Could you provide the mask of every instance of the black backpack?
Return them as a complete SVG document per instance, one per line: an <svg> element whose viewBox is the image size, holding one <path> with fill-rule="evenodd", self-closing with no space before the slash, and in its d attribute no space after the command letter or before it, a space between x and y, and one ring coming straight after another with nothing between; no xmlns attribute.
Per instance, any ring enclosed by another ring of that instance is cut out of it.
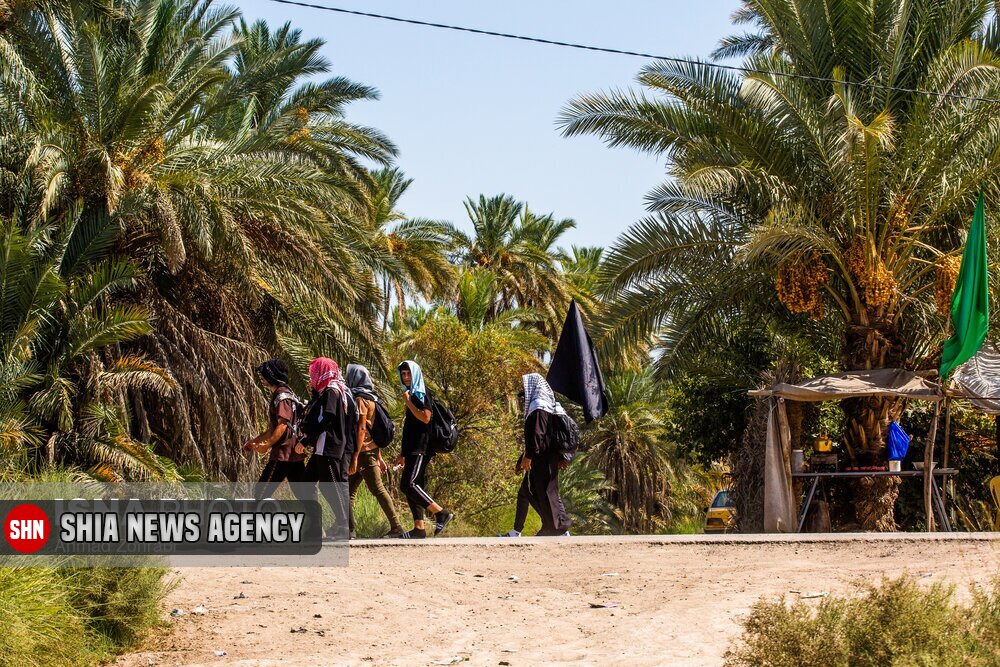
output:
<svg viewBox="0 0 1000 667"><path fill-rule="evenodd" d="M368 430L371 437L376 446L380 448L384 448L390 445L394 439L395 431L395 425L385 407L379 402L375 402L375 408L372 425Z"/></svg>
<svg viewBox="0 0 1000 667"><path fill-rule="evenodd" d="M430 446L435 453L448 454L455 450L458 438L457 423L453 412L442 402L433 398L431 409L432 415L431 419Z"/></svg>
<svg viewBox="0 0 1000 667"><path fill-rule="evenodd" d="M551 428L550 435L550 453L553 459L561 459L567 463L573 460L579 448L580 434L578 426L572 418L565 414L553 414L550 423Z"/></svg>

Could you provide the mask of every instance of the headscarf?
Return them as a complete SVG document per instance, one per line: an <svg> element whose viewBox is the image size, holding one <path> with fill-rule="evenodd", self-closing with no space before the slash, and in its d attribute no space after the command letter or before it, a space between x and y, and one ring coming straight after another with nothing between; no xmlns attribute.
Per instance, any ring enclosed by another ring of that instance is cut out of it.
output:
<svg viewBox="0 0 1000 667"><path fill-rule="evenodd" d="M400 376L400 380L404 390L409 390L412 395L422 402L426 400L426 390L420 366L415 362L410 359L399 364L397 369ZM402 383L402 379L401 372L405 365L410 370L411 376L411 385L408 387Z"/></svg>
<svg viewBox="0 0 1000 667"><path fill-rule="evenodd" d="M526 420L531 413L537 410L542 410L551 414L562 415L566 413L562 406L556 401L554 392L544 377L537 373L522 375L524 391L524 419Z"/></svg>
<svg viewBox="0 0 1000 667"><path fill-rule="evenodd" d="M327 387L334 387L341 395L344 407L347 408L347 387L342 378L338 364L334 360L324 357L320 357L313 360L309 368L309 373L312 389L321 394Z"/></svg>
<svg viewBox="0 0 1000 667"><path fill-rule="evenodd" d="M284 361L272 359L265 362L260 365L255 369L263 378L268 383L275 386L287 386L289 379L289 367Z"/></svg>
<svg viewBox="0 0 1000 667"><path fill-rule="evenodd" d="M362 365L353 363L348 365L346 373L346 383L354 395L376 402L378 402L378 398L368 369Z"/></svg>

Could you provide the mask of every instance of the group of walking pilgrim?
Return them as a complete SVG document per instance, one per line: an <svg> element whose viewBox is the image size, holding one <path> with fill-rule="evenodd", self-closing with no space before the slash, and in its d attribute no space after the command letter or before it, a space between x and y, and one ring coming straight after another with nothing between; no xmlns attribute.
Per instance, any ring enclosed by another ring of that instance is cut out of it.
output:
<svg viewBox="0 0 1000 667"><path fill-rule="evenodd" d="M270 360L255 368L261 382L270 393L267 430L243 444L245 450L268 455L257 489L257 498L270 497L287 480L297 496L316 498L317 486L339 519L324 534L356 537L352 505L363 482L380 505L391 527L385 538L420 539L428 537L428 514L434 535L442 534L456 514L437 503L427 491L427 468L438 450L434 436L435 400L426 385L419 364L409 359L396 367L405 409L402 427L400 452L392 467L399 472L399 488L408 504L414 526L405 531L391 497L382 480L389 467L381 452L392 440L393 425L388 422L388 439L377 422L389 419L367 368L358 364L348 364L345 378L335 360L320 356L309 365L311 399L304 406L289 385L289 366L282 360ZM518 493L514 530L501 536L520 537L530 507L536 510L543 524L538 536L569 536L570 521L559 494L558 475L573 456L562 456L556 443L561 425L569 419L546 380L536 372L522 377L524 446L514 470L524 475Z"/></svg>

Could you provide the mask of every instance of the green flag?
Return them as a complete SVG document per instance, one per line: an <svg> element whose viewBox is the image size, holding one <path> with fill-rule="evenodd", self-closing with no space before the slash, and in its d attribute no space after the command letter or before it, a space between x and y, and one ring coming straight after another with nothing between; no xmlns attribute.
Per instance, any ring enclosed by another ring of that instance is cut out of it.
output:
<svg viewBox="0 0 1000 667"><path fill-rule="evenodd" d="M952 298L951 319L955 333L944 345L940 373L942 379L946 379L953 370L974 356L980 349L986 338L989 323L987 262L984 204L984 195L981 189L963 253L960 269Z"/></svg>

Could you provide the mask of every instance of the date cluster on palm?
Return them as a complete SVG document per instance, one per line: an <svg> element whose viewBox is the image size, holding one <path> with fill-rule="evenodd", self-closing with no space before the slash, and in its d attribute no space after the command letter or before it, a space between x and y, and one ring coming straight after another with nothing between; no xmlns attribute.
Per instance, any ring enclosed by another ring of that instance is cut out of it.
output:
<svg viewBox="0 0 1000 667"><path fill-rule="evenodd" d="M828 281L828 271L818 251L800 253L782 263L779 267L776 283L776 290L780 301L792 313L807 313L815 320L821 320L825 313L825 305L823 297L823 290Z"/></svg>
<svg viewBox="0 0 1000 667"><path fill-rule="evenodd" d="M855 279L860 290L864 301L870 307L880 308L888 305L897 290L897 283L893 274L887 267L882 257L877 254L864 239L859 237L854 239L844 255L849 270Z"/></svg>

